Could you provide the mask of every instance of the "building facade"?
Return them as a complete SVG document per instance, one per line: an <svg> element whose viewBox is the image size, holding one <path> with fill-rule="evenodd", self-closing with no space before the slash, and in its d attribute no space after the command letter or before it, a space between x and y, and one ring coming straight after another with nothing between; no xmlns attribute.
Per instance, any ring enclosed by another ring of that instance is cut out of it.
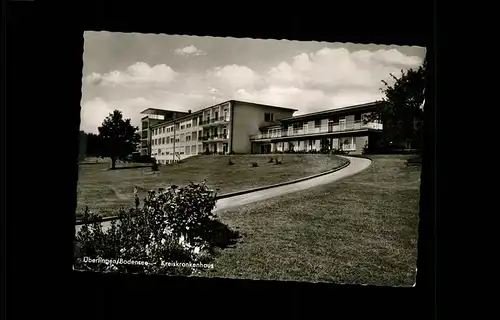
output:
<svg viewBox="0 0 500 320"><path fill-rule="evenodd" d="M306 114L279 119L276 123L261 127L261 133L249 137L252 144L252 153L276 152L293 150L298 151L320 151L322 141L332 149L338 149L354 154L361 154L364 147L370 147L378 141L383 128L382 122L378 121L365 123L366 116L373 112L380 102L370 103Z"/></svg>
<svg viewBox="0 0 500 320"><path fill-rule="evenodd" d="M148 113L141 124L141 147L145 146L140 153L151 155L161 164L171 163L191 156L207 152L212 154L245 153L252 153L252 144L249 137L260 133L260 128L278 119L291 117L297 109L292 109L241 101L231 100L196 111L183 114L179 112L155 109L147 109L141 113ZM157 119L158 115L163 116L162 119Z"/></svg>
<svg viewBox="0 0 500 320"><path fill-rule="evenodd" d="M152 108L148 108L140 113L146 115L141 118L141 132L140 130L141 141L139 147L139 151L141 155L151 155L152 151L152 147L151 143L152 139L152 128L159 124L167 122L185 116L189 114L189 112L182 112Z"/></svg>
<svg viewBox="0 0 500 320"><path fill-rule="evenodd" d="M376 102L293 116L297 110L293 109L234 100L230 100L193 112L181 112L157 109L146 109L142 113L148 115L142 118L141 135L141 154L151 155L161 164L171 163L195 155L204 153L217 154L240 154L297 151L319 151L326 140L330 149L338 149L355 154L361 154L364 147L369 147L377 141L383 127L381 121L365 122L366 116L375 110L380 102Z"/></svg>

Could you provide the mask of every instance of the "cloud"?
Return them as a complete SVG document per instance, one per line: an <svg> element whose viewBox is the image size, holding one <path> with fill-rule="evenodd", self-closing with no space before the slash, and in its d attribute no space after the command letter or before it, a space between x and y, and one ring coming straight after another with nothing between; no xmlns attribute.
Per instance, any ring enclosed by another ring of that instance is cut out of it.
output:
<svg viewBox="0 0 500 320"><path fill-rule="evenodd" d="M343 88L365 88L369 90L379 87L382 79L388 78L389 74L396 72L403 68L414 67L421 64L422 60L417 57L407 57L395 49L387 50L379 50L372 52L365 50L350 52L344 48L332 49L326 47L314 53L303 53L294 57L291 62L283 61L268 71L266 80L269 85L294 86L301 88L316 88L328 91Z"/></svg>
<svg viewBox="0 0 500 320"><path fill-rule="evenodd" d="M93 73L85 78L85 83L88 84L106 86L124 86L165 85L170 83L179 75L171 68L164 64L159 64L152 67L143 62L138 62L128 67L125 71L115 70L105 74Z"/></svg>
<svg viewBox="0 0 500 320"><path fill-rule="evenodd" d="M185 56L196 56L205 55L207 54L203 51L197 48L193 45L191 45L183 48L179 48L174 51L174 52L176 55Z"/></svg>
<svg viewBox="0 0 500 320"><path fill-rule="evenodd" d="M182 111L195 110L229 99L236 99L299 109L298 114L375 101L384 97L380 91L382 84L381 80L391 81L390 73L398 75L400 70L418 67L423 63L422 58L405 55L396 49L370 51L362 50L351 52L343 48L325 48L312 52L304 52L270 65L258 68L252 68L252 64L232 64L213 66L202 70L177 73L165 64L156 65L152 67L143 62L134 64L123 71L118 70L105 74L94 73L85 78L86 84L91 83L95 86L85 88L85 99L82 103L82 129L95 132L106 116L115 109L121 110L126 118L131 118L135 127L140 125L140 111L149 107Z"/></svg>
<svg viewBox="0 0 500 320"><path fill-rule="evenodd" d="M259 75L248 68L243 66L228 66L217 69L214 73L229 83L233 82L239 83L233 91L226 91L228 98L252 101L295 108L299 110L296 114L304 113L369 102L381 99L384 95L380 92L381 80L391 80L390 73L397 73L402 69L414 68L422 64L422 59L418 57L408 57L394 49L372 51L364 50L352 52L342 48L336 49L324 48L315 52L298 54L288 61L282 61ZM221 90L220 95L225 91Z"/></svg>
<svg viewBox="0 0 500 320"><path fill-rule="evenodd" d="M257 84L260 79L259 75L254 72L253 70L246 66L234 65L227 65L223 67L217 67L207 70L206 75L206 81L214 88L218 90L227 92L243 89L253 88Z"/></svg>

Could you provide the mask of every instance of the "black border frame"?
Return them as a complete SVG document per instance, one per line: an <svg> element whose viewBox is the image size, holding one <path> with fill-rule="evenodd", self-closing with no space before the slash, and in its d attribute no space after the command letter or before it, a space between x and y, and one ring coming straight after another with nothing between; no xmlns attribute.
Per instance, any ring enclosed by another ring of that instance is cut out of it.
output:
<svg viewBox="0 0 500 320"><path fill-rule="evenodd" d="M10 150L5 157L9 163L15 163L19 168L6 170L4 176L12 185L5 196L10 209L5 221L8 240L15 240L14 259L8 259L9 282L14 290L8 297L22 297L20 307L9 307L17 317L19 311L33 312L43 305L53 314L106 318L130 314L133 309L143 316L158 309L154 307L169 308L176 314L190 316L195 311L201 311L206 316L240 316L256 310L266 316L268 309L279 309L278 315L316 312L321 310L329 315L346 312L351 317L362 312L374 317L427 318L434 317L435 299L435 171L436 99L434 89L436 55L434 7L431 1L422 2L416 7L386 2L371 7L355 11L346 4L333 4L331 10L309 3L310 9L294 8L290 5L273 8L252 3L253 10L246 6L244 11L235 3L219 8L212 4L207 8L200 6L196 13L168 4L165 8L141 3L132 5L84 2L71 2L71 6L51 8L28 1L9 2L7 9L8 47L6 53L9 59L7 67L14 77L6 86L8 113L1 119L19 119L6 121L3 127L6 133L16 132L16 141L29 141L29 151L23 143L5 143ZM76 162L81 90L83 39L83 30L102 30L122 32L163 33L303 40L411 45L426 46L430 75L426 103L426 152L422 190L423 197L420 230L417 287L409 288L313 284L289 282L185 278L153 276L107 275L76 273L71 270L73 259L74 216L61 214L75 208L76 191L73 187L77 178ZM34 162L27 156L30 152L48 157L36 161L36 166L47 169L34 169ZM201 299L186 300L183 295L192 293ZM357 15L346 16L341 12L353 12ZM28 192L30 197L22 196L21 192ZM235 9L233 13L226 13L227 9Z"/></svg>

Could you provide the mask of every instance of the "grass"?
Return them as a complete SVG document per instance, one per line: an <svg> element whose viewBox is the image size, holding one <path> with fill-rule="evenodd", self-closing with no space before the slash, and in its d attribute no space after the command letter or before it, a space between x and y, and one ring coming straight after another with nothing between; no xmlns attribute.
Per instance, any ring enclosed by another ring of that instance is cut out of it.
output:
<svg viewBox="0 0 500 320"><path fill-rule="evenodd" d="M235 247L221 251L215 261L215 269L205 272L210 276L251 278L256 279L288 280L383 285L413 285L416 274L420 173L420 167L408 167L404 164L408 156L372 156L372 165L363 172L335 183L224 211L219 213L221 220L242 233L243 237Z"/></svg>
<svg viewBox="0 0 500 320"><path fill-rule="evenodd" d="M182 186L192 182L199 183L206 179L208 186L219 189L219 194L223 194L281 182L295 179L326 171L343 165L347 160L333 155L311 154L287 154L277 156L283 159L283 164L269 163L269 159L278 155L253 155L207 156L201 155L188 158L177 164L160 166L160 171L153 173L150 168L129 168L125 170L109 170L109 162L95 164L95 159L92 165L80 165L79 170L77 214L82 213L86 205L91 209L98 211L102 216L115 215L120 207L129 208L134 207L134 185L138 186L140 198L144 198L148 190L175 185ZM116 167L129 166L134 166L134 164L123 164L119 163ZM252 166L253 162L258 164L257 168ZM229 158L235 164L229 165Z"/></svg>

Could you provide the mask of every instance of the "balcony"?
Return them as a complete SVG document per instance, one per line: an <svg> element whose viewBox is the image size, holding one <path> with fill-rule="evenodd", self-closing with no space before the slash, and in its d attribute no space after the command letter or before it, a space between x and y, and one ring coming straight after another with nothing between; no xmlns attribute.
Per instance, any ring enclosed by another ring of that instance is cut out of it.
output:
<svg viewBox="0 0 500 320"><path fill-rule="evenodd" d="M379 123L370 122L365 124L361 121L353 121L355 122L333 123L313 128L308 127L301 129L291 129L268 133L253 135L249 138L252 140L271 139L288 137L303 136L318 134L322 134L353 131L360 130L375 130L379 131L383 129L383 125Z"/></svg>
<svg viewBox="0 0 500 320"><path fill-rule="evenodd" d="M220 118L215 118L204 120L201 123L202 126L208 126L215 125L228 122L229 121L229 117L218 117Z"/></svg>
<svg viewBox="0 0 500 320"><path fill-rule="evenodd" d="M209 141L220 141L229 139L227 134L219 134L217 135L205 136L201 137L201 140L206 142Z"/></svg>

